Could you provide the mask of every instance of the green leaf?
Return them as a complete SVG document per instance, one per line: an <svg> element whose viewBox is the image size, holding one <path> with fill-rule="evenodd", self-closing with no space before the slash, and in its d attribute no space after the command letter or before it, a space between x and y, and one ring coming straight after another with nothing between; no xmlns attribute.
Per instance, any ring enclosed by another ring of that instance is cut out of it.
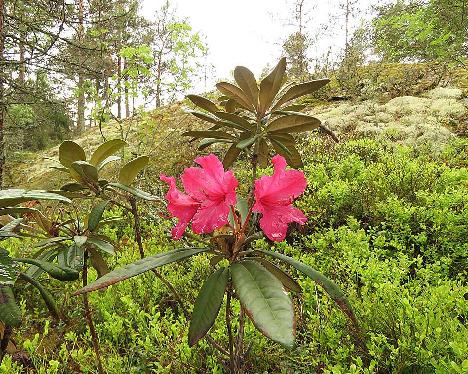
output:
<svg viewBox="0 0 468 374"><path fill-rule="evenodd" d="M98 279L98 280L75 292L73 295L77 295L97 290L127 279L153 269L164 265L184 259L203 252L209 251L209 248L193 248L189 249L178 249L148 257L146 257L133 263L126 265L111 272Z"/></svg>
<svg viewBox="0 0 468 374"><path fill-rule="evenodd" d="M232 144L227 151L223 159L223 165L225 169L229 168L235 161L238 157L242 150L237 147L237 144Z"/></svg>
<svg viewBox="0 0 468 374"><path fill-rule="evenodd" d="M108 157L114 154L122 148L128 144L120 139L114 139L105 142L98 147L93 153L90 159L90 164L96 167Z"/></svg>
<svg viewBox="0 0 468 374"><path fill-rule="evenodd" d="M228 122L221 122L218 124L229 127L233 127L242 131L247 131L254 132L255 128L249 121L242 117L232 113L224 112L216 112L215 115L220 118Z"/></svg>
<svg viewBox="0 0 468 374"><path fill-rule="evenodd" d="M109 202L108 200L103 200L93 207L93 208L89 215L88 220L88 228L90 231L94 231L96 229Z"/></svg>
<svg viewBox="0 0 468 374"><path fill-rule="evenodd" d="M52 200L70 203L72 201L65 197L55 193L47 192L49 191L37 190L11 189L6 189L4 190L0 190L0 207L8 207L24 202L34 200Z"/></svg>
<svg viewBox="0 0 468 374"><path fill-rule="evenodd" d="M79 272L71 268L58 266L56 264L40 260L27 258L14 258L13 260L17 262L27 263L36 266L40 268L46 272L55 279L63 281L73 281L79 279Z"/></svg>
<svg viewBox="0 0 468 374"><path fill-rule="evenodd" d="M256 251L280 260L292 266L296 269L301 272L320 285L338 305L343 312L350 317L353 322L356 321L352 308L343 291L334 282L324 275L308 265L280 253L257 249Z"/></svg>
<svg viewBox="0 0 468 374"><path fill-rule="evenodd" d="M98 278L99 278L106 274L110 271L107 264L103 258L101 254L94 249L92 248L88 248L89 253L90 255L90 259L92 267L96 270L98 274Z"/></svg>
<svg viewBox="0 0 468 374"><path fill-rule="evenodd" d="M184 136L188 136L196 138L205 138L222 139L233 140L236 138L235 137L223 131L212 131L206 130L204 131L191 131L185 132L181 135Z"/></svg>
<svg viewBox="0 0 468 374"><path fill-rule="evenodd" d="M200 339L204 337L209 330L213 325L218 314L223 300L225 289L227 285L229 277L229 272L228 268L220 268L209 276L202 287L195 302L190 324L188 336L189 345L190 347L196 344Z"/></svg>
<svg viewBox="0 0 468 374"><path fill-rule="evenodd" d="M215 124L216 126L220 122L218 118L214 117L202 112L194 111L189 111L189 113L190 113L196 117L204 121Z"/></svg>
<svg viewBox="0 0 468 374"><path fill-rule="evenodd" d="M267 167L269 160L270 162L269 153L270 150L268 144L264 138L261 138L260 140L258 154L258 163L261 168Z"/></svg>
<svg viewBox="0 0 468 374"><path fill-rule="evenodd" d="M29 283L37 289L41 295L50 313L54 318L59 319L60 313L54 298L47 289L44 288L41 283L24 273L20 273L20 277L24 280Z"/></svg>
<svg viewBox="0 0 468 374"><path fill-rule="evenodd" d="M196 95L187 95L186 97L191 101L197 106L209 112L214 113L218 111L219 111L219 109L215 103L214 103L210 100L204 97Z"/></svg>
<svg viewBox="0 0 468 374"><path fill-rule="evenodd" d="M87 236L77 235L73 237L73 239L75 243L78 247L81 247L87 242L88 238Z"/></svg>
<svg viewBox="0 0 468 374"><path fill-rule="evenodd" d="M59 265L63 267L67 267L76 270L82 270L84 263L84 253L85 249L82 247L74 244L69 247L64 248L61 252L58 253L58 259Z"/></svg>
<svg viewBox="0 0 468 374"><path fill-rule="evenodd" d="M99 171L103 169L104 167L112 162L118 161L122 158L119 156L114 156L114 155L106 158L96 166Z"/></svg>
<svg viewBox="0 0 468 374"><path fill-rule="evenodd" d="M280 280L284 287L288 290L299 293L302 292L301 286L288 274L278 267L264 258L260 257L256 257L255 260L259 262L279 280Z"/></svg>
<svg viewBox="0 0 468 374"><path fill-rule="evenodd" d="M238 87L230 83L226 82L220 82L216 84L217 89L225 95L235 101L243 108L249 111L254 112L255 110L254 103L252 103L248 96Z"/></svg>
<svg viewBox="0 0 468 374"><path fill-rule="evenodd" d="M244 149L250 146L256 141L257 137L258 136L253 136L238 142L236 145L236 147L240 149Z"/></svg>
<svg viewBox="0 0 468 374"><path fill-rule="evenodd" d="M75 192L83 190L87 188L79 183L73 182L69 183L68 183L60 187L60 191L61 190L69 192Z"/></svg>
<svg viewBox="0 0 468 374"><path fill-rule="evenodd" d="M92 244L97 248L109 254L113 255L115 254L114 247L112 244L106 241L99 238L93 236L89 236L88 239L88 243Z"/></svg>
<svg viewBox="0 0 468 374"><path fill-rule="evenodd" d="M292 303L279 280L261 265L254 261L245 260L231 264L231 274L235 290L242 304L255 326L266 336L286 346L291 347L294 343L294 313Z"/></svg>
<svg viewBox="0 0 468 374"><path fill-rule="evenodd" d="M22 221L22 217L17 219L13 219L2 227L0 229L0 240L11 237L18 237L18 235L15 231Z"/></svg>
<svg viewBox="0 0 468 374"><path fill-rule="evenodd" d="M296 113L292 112L284 112L289 114L280 117L275 119L266 127L266 131L271 132L293 133L298 132L310 131L316 129L320 126L321 122L317 118L303 114Z"/></svg>
<svg viewBox="0 0 468 374"><path fill-rule="evenodd" d="M260 116L263 117L266 112L271 105L274 99L282 85L285 74L286 66L286 59L282 58L277 65L268 76L263 79L260 84L259 97L259 108Z"/></svg>
<svg viewBox="0 0 468 374"><path fill-rule="evenodd" d="M270 111L273 111L279 108L284 104L292 100L305 95L310 94L315 91L316 91L330 82L329 78L316 80L307 82L295 85L289 88L275 104Z"/></svg>
<svg viewBox="0 0 468 374"><path fill-rule="evenodd" d="M298 151L295 146L295 141L292 135L287 134L275 133L269 133L268 137L272 144L276 152L284 157L289 165L294 168L299 168L303 167L303 163L300 155Z"/></svg>
<svg viewBox="0 0 468 374"><path fill-rule="evenodd" d="M9 255L8 251L4 249L0 248L0 286L14 286L17 278L17 272L14 266L15 265L12 259Z"/></svg>
<svg viewBox="0 0 468 374"><path fill-rule="evenodd" d="M9 286L4 285L0 285L0 319L4 324L9 326L16 327L21 324L21 313L19 308L16 303L12 288Z"/></svg>
<svg viewBox="0 0 468 374"><path fill-rule="evenodd" d="M94 166L90 164L85 161L76 161L71 164L71 172L74 171L84 180L90 182L97 183L98 181L98 172L95 166Z"/></svg>
<svg viewBox="0 0 468 374"><path fill-rule="evenodd" d="M57 255L56 249L54 248L42 251L36 256L35 257L36 259L41 260L48 262L52 262L55 258ZM39 278L43 273L44 271L40 268L36 266L32 265L27 269L24 273L28 276L35 279Z"/></svg>
<svg viewBox="0 0 468 374"><path fill-rule="evenodd" d="M61 143L59 147L59 161L63 166L67 168L71 168L72 163L76 161L86 161L86 156L83 148L76 143L68 140Z"/></svg>
<svg viewBox="0 0 468 374"><path fill-rule="evenodd" d="M121 169L119 173L119 183L130 186L134 180L139 173L146 167L149 162L149 156L140 156L125 164Z"/></svg>
<svg viewBox="0 0 468 374"><path fill-rule="evenodd" d="M159 199L158 197L150 194L137 188L118 183L109 183L108 187L111 187L119 189L129 193L136 197L146 200L150 201L154 201Z"/></svg>
<svg viewBox="0 0 468 374"><path fill-rule="evenodd" d="M258 104L258 100L259 90L254 74L247 68L242 66L237 66L234 70L234 77L238 85L241 89L248 97L255 108L257 108Z"/></svg>

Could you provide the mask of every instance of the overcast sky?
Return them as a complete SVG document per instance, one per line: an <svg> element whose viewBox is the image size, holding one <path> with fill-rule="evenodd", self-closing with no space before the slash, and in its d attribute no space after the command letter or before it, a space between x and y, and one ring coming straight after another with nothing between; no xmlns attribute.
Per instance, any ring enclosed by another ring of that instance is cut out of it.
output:
<svg viewBox="0 0 468 374"><path fill-rule="evenodd" d="M238 65L243 65L249 67L257 77L267 64L274 65L281 55L281 49L282 41L295 29L292 25L294 0L171 0L171 4L175 6L177 15L181 17L187 17L194 30L199 32L205 36L209 51L208 61L214 65L214 72L207 84L206 90L213 90L216 80L229 78L233 68ZM339 4L346 0L306 0L305 5L307 30L311 36L319 29L323 34L319 42L314 45L309 52L311 58L325 54L330 45L336 52L344 47L344 30L343 21L339 16ZM143 7L142 12L145 17L150 19L154 18L154 14L163 4L165 0L143 0ZM357 11L356 19L365 16L362 10L367 9L371 0L357 0L356 8L362 9ZM201 85L197 90L205 90ZM326 31L327 26L330 30Z"/></svg>

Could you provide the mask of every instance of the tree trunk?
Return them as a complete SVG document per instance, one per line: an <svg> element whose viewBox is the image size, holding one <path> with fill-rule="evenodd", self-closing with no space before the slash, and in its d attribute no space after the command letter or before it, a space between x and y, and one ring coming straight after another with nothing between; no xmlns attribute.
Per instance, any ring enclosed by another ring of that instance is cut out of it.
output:
<svg viewBox="0 0 468 374"><path fill-rule="evenodd" d="M122 110L121 106L122 102L122 98L121 79L122 72L121 65L122 61L121 60L121 56L119 55L117 59L117 74L118 78L117 89L118 94L117 97L117 116L120 120L122 117Z"/></svg>
<svg viewBox="0 0 468 374"><path fill-rule="evenodd" d="M0 188L3 188L3 176L5 159L4 146L4 121L6 106L4 99L4 85L5 63L3 54L4 52L4 0L0 0Z"/></svg>
<svg viewBox="0 0 468 374"><path fill-rule="evenodd" d="M83 58L79 56L80 65L78 73L78 83L77 87L78 89L77 112L77 124L76 128L78 133L80 133L84 130L85 124L85 110L86 102L84 88L84 75L82 71L81 72L82 66L81 66ZM80 43L83 41L84 33L84 26L83 22L84 12L84 7L83 0L78 0L78 16L79 20L78 31L78 40Z"/></svg>
<svg viewBox="0 0 468 374"><path fill-rule="evenodd" d="M129 75L125 74L124 79L124 86L125 106L125 116L126 118L130 117L130 106L129 97L128 80L128 76ZM127 67L127 64L125 58L124 61L124 71Z"/></svg>
<svg viewBox="0 0 468 374"><path fill-rule="evenodd" d="M161 73L162 65L162 52L160 52L158 58L157 66L156 79L156 108L159 108L161 105L161 81L162 71Z"/></svg>
<svg viewBox="0 0 468 374"><path fill-rule="evenodd" d="M18 79L20 84L24 84L25 80L26 65L25 64L25 52L24 37L25 37L23 33L22 32L20 36L19 47L19 64L20 62L19 69L19 74Z"/></svg>

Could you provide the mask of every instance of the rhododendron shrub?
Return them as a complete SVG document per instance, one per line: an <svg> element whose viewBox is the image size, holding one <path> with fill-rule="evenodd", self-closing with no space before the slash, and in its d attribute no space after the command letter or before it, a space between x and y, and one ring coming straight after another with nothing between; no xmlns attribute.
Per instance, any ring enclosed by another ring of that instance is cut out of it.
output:
<svg viewBox="0 0 468 374"><path fill-rule="evenodd" d="M174 240L179 240L186 234L188 243L193 237L192 233L210 238L208 247L188 247L181 244L181 248L151 256L110 272L77 292L84 293L96 290L170 263L179 262L201 254L211 257L212 270L200 289L191 313L188 340L191 347L203 338L222 354L227 356L231 373L243 373L248 350L244 349L244 327L247 317L262 334L286 347L294 346L295 330L295 312L289 293L301 293L301 287L284 268L293 269L314 280L325 290L352 322L354 333L359 331L356 319L344 294L334 282L311 267L275 250L266 250L256 245L257 239L264 238L272 244L285 240L292 223L304 225L308 219L303 212L294 206L294 201L304 193L307 183L303 172L287 166L300 167L302 163L291 133L307 131L320 127L320 121L312 117L291 111L291 101L323 86L328 80L312 81L281 90L286 62L282 59L275 69L258 85L250 71L242 67L236 67L235 77L239 87L225 82L217 86L228 99L223 98L225 111L208 99L191 94L190 100L209 113L195 112L195 116L217 125L206 131L190 132L197 137L205 137L203 148L221 139L225 143L232 143L222 161L214 154L195 158L196 166L184 170L178 183L175 177L162 174L159 179L167 185L167 210L175 221L171 234ZM251 159L251 177L247 196L238 196L238 182L232 170L227 170L242 151ZM228 347L224 348L208 334L224 304ZM267 175L257 176L259 162L273 166L273 172ZM233 302L240 304L240 312L237 317L233 316ZM269 144L273 145L276 155L270 158ZM234 333L232 318L237 319ZM197 239L196 244L206 241Z"/></svg>

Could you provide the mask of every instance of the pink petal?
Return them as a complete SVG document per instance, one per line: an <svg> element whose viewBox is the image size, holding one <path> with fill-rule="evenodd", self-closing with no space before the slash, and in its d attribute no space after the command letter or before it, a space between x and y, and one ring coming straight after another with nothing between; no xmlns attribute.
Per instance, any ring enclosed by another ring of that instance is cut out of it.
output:
<svg viewBox="0 0 468 374"><path fill-rule="evenodd" d="M195 160L202 168L194 167L185 169L181 177L185 191L190 195L199 201L224 199L230 204L235 204L236 200L235 189L239 185L232 171L225 172L221 161L215 155L211 154L203 157L199 157Z"/></svg>
<svg viewBox="0 0 468 374"><path fill-rule="evenodd" d="M182 236L188 224L198 210L200 203L195 200L191 197L179 191L176 186L176 182L174 177L168 177L162 174L161 173L160 179L168 184L169 184L169 190L166 195L166 199L168 200L168 209L172 216L178 218L178 222L172 231L173 238L177 240Z"/></svg>
<svg viewBox="0 0 468 374"><path fill-rule="evenodd" d="M296 198L303 193L307 185L307 182L303 172L296 170L285 170L287 164L285 159L279 155L275 155L272 160L274 167L274 172L272 176L264 176L255 181L255 191L256 203L269 205L276 204L284 204L292 202Z"/></svg>
<svg viewBox="0 0 468 374"><path fill-rule="evenodd" d="M279 206L267 209L262 212L263 214L260 220L260 226L262 230L271 241L281 241L285 239L287 231L288 224L292 222L296 222L302 225L308 220L303 213L299 209L295 208L291 205L287 205L285 206Z"/></svg>
<svg viewBox="0 0 468 374"><path fill-rule="evenodd" d="M207 233L211 233L216 229L220 228L228 223L228 217L230 208L230 204L224 202L214 201L205 201L201 206L194 216L192 222L192 231L198 234Z"/></svg>

